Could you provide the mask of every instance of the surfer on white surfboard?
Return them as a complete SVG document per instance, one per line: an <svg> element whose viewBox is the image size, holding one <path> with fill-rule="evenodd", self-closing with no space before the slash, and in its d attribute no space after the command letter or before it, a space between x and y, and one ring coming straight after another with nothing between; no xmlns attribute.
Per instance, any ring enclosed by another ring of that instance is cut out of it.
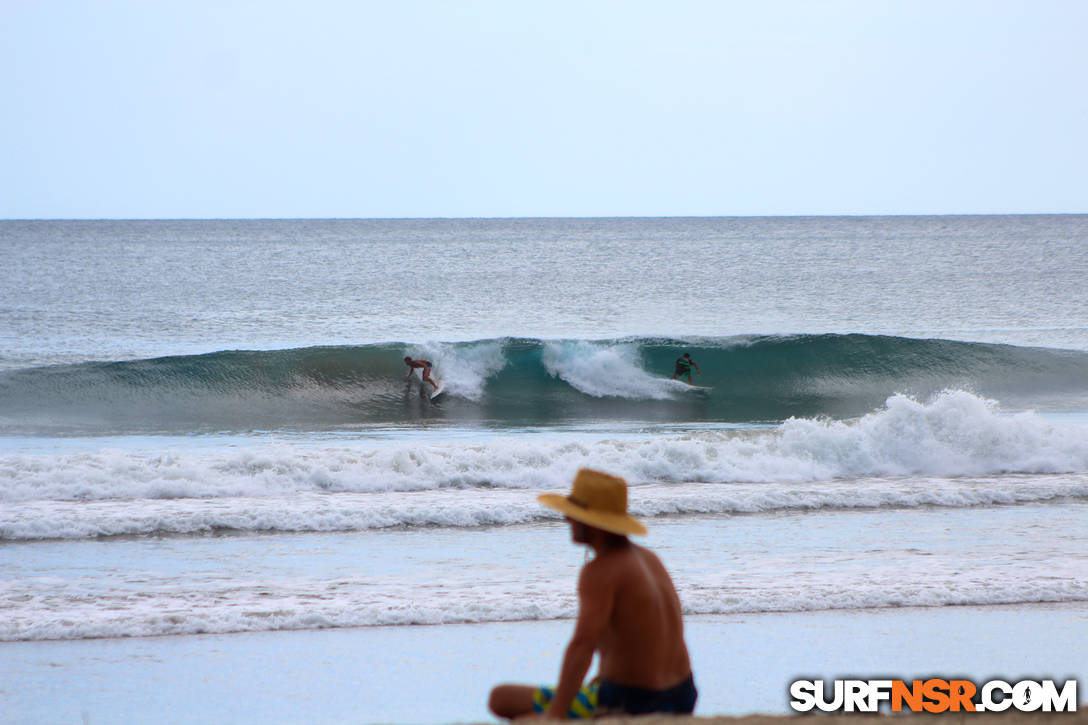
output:
<svg viewBox="0 0 1088 725"><path fill-rule="evenodd" d="M414 359L407 355L404 360L410 369L408 375L406 375L405 380L409 379L417 368L421 369L421 375L423 380L431 384L434 390L432 396L433 397L440 389L439 385L431 376L432 363L428 360L422 359Z"/></svg>
<svg viewBox="0 0 1088 725"><path fill-rule="evenodd" d="M682 380L686 377L687 384L692 385L692 368L693 366L697 374L702 374L698 366L688 353L684 353L681 357L676 360L674 372L672 379L676 380L679 376Z"/></svg>

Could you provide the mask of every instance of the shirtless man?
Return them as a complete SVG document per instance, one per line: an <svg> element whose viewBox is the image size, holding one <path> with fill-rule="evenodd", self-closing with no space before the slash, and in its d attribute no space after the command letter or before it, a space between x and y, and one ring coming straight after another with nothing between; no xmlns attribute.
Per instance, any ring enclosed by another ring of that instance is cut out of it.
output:
<svg viewBox="0 0 1088 725"><path fill-rule="evenodd" d="M438 385L431 377L432 362L423 359L415 360L408 356L403 359L410 369L408 374L405 378L406 381L410 378L416 368L422 368L422 379L431 384L434 389L438 390Z"/></svg>
<svg viewBox="0 0 1088 725"><path fill-rule="evenodd" d="M501 684L492 690L488 707L499 717L514 719L539 713L553 719L588 718L609 714L692 713L697 696L683 633L680 601L666 569L654 553L629 541L627 534L646 534L646 527L626 513L627 487L624 479L586 468L576 475L570 495L544 494L537 499L566 516L574 543L590 545L596 556L583 566L578 583L579 609L577 622L563 660L556 688ZM596 651L600 655L598 676L586 686L582 684Z"/></svg>
<svg viewBox="0 0 1088 725"><path fill-rule="evenodd" d="M702 374L698 366L688 353L684 353L681 357L676 360L674 367L674 372L672 379L676 381L677 377L686 378L687 384L692 384L692 368L693 366L697 374Z"/></svg>

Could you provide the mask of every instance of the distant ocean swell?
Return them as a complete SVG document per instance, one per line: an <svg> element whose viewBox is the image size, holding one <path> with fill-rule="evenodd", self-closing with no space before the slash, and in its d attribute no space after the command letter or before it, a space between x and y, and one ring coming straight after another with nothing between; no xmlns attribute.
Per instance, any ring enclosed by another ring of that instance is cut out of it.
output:
<svg viewBox="0 0 1088 725"><path fill-rule="evenodd" d="M928 403L893 395L882 409L853 421L792 419L775 428L651 435L623 435L610 438L508 436L422 446L409 440L296 444L266 441L238 449L227 447L165 451L104 450L43 454L25 452L0 454L0 540L263 531L339 531L428 526L476 527L530 522L547 518L531 491L565 489L578 466L600 466L625 476L632 482L631 509L642 516L860 508L958 507L1088 499L1088 429L1082 424L1051 425L1032 413L1002 414L994 403L965 392L944 392Z"/></svg>
<svg viewBox="0 0 1088 725"><path fill-rule="evenodd" d="M461 343L395 344L264 351L228 351L199 355L11 370L0 373L0 432L20 434L155 432L333 428L357 425L391 425L427 420L457 424L546 425L592 420L768 422L794 417L856 417L873 409L894 392L924 397L946 388L967 390L1017 405L1088 406L1088 352L868 335L800 335L743 337L682 341L657 339L548 341L524 339L500 339ZM405 382L404 355L430 358L448 394L433 403L420 394L419 381ZM671 379L675 358L689 351L703 372L693 381L713 389L702 393Z"/></svg>

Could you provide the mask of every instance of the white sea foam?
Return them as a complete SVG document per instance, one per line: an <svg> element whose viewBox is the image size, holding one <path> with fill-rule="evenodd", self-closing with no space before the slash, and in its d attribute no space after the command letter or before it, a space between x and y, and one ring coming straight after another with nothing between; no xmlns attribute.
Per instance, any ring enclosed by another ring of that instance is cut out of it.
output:
<svg viewBox="0 0 1088 725"><path fill-rule="evenodd" d="M944 477L1088 472L1088 427L1080 423L1054 425L1033 414L1002 415L993 403L963 392L948 392L928 404L895 395L882 410L851 422L794 419L775 429L696 432L679 435L628 435L606 438L577 435L479 437L431 444L414 440L298 444L257 440L243 447L193 447L151 451L109 448L49 453L12 451L0 454L0 502L194 499L279 497L299 493L364 493L441 490L455 488L564 489L579 466L593 466L616 472L634 482L812 483L870 477L919 476Z"/></svg>
<svg viewBox="0 0 1088 725"><path fill-rule="evenodd" d="M542 352L542 361L546 369L552 376L563 380L580 392L596 397L615 397L658 400L671 398L684 391L684 383L653 377L643 369L638 359L638 349L633 345L599 344L580 341L576 342L548 342Z"/></svg>
<svg viewBox="0 0 1088 725"><path fill-rule="evenodd" d="M571 618L577 607L574 583L583 558L560 527L519 527L496 529L297 537L275 536L118 542L91 550L79 542L26 545L20 559L34 566L34 573L0 580L0 640L60 639ZM1088 601L1088 559L1084 554L1084 506L989 509L985 511L829 512L815 525L806 525L804 515L772 519L654 521L649 542L668 564L687 614L788 612L887 607Z"/></svg>
<svg viewBox="0 0 1088 725"><path fill-rule="evenodd" d="M409 353L414 357L421 357L431 360L434 365L433 375L450 394L477 401L483 398L487 379L504 368L507 363L503 353L502 340L490 340L468 345L458 345L446 343L429 343L416 347Z"/></svg>
<svg viewBox="0 0 1088 725"><path fill-rule="evenodd" d="M122 593L81 597L69 589L64 596L63 611L51 617L36 609L12 612L0 624L0 641L75 639L382 626L565 619L576 614L576 599L572 592L541 592L541 585L477 585L461 588L445 588L441 597L422 598L419 591L408 587L391 587L378 592L333 592L312 582L282 590L266 584L239 582L223 590ZM690 588L677 583L686 615L736 613L791 612L921 606L976 605L1088 601L1088 585L1081 581L1040 577L1021 580L999 590L949 574L932 578L928 583L843 578L815 587L780 586L766 591L747 588L741 593L731 586ZM61 603L45 600L36 604L48 606Z"/></svg>
<svg viewBox="0 0 1088 725"><path fill-rule="evenodd" d="M6 504L0 511L0 540L74 539L110 536L190 535L220 532L344 532L396 528L441 527L469 528L511 525L559 518L536 503L536 490L482 489L447 489L410 492L342 493L303 492L276 496L77 501L29 501ZM868 509L907 509L933 506L954 508L1088 499L1088 476L1057 474L1044 476L863 479L801 483L704 483L635 485L631 488L629 509L640 517L704 514L728 515L805 510Z"/></svg>

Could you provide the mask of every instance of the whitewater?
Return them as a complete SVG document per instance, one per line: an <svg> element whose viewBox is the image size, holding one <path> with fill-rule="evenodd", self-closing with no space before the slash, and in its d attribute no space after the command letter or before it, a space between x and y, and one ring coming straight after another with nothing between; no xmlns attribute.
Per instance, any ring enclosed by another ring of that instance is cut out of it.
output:
<svg viewBox="0 0 1088 725"><path fill-rule="evenodd" d="M257 439L213 445L179 441L177 448L103 448L60 454L26 452L0 455L5 485L1 495L0 540L257 531L353 531L385 527L474 526L520 523L550 518L526 491L559 489L568 483L570 470L595 465L623 475L638 489L632 509L639 514L736 513L798 509L870 507L964 506L1088 497L1088 479L1062 476L1088 471L1088 436L1082 424L1054 425L1032 413L1002 415L993 403L963 392L946 392L927 405L900 395L889 399L885 408L854 421L790 419L779 426L623 433L522 431L515 435L472 435L470 443L407 442L393 438L378 442L297 442ZM1010 474L1038 474L1027 480ZM918 476L931 479L919 487Z"/></svg>
<svg viewBox="0 0 1088 725"><path fill-rule="evenodd" d="M688 615L847 612L1088 602L1088 286L1088 216L746 219L202 221L0 222L0 238L9 252L0 307L0 642L15 644L146 637L566 620L577 610L573 583L582 560L558 517L535 502L541 491L565 491L578 467L594 466L628 478L631 512L648 523L651 545L669 564ZM448 394L433 402L403 364L405 355L430 359ZM699 363L698 391L672 378L674 360L686 351ZM446 259L440 271L420 262Z"/></svg>

